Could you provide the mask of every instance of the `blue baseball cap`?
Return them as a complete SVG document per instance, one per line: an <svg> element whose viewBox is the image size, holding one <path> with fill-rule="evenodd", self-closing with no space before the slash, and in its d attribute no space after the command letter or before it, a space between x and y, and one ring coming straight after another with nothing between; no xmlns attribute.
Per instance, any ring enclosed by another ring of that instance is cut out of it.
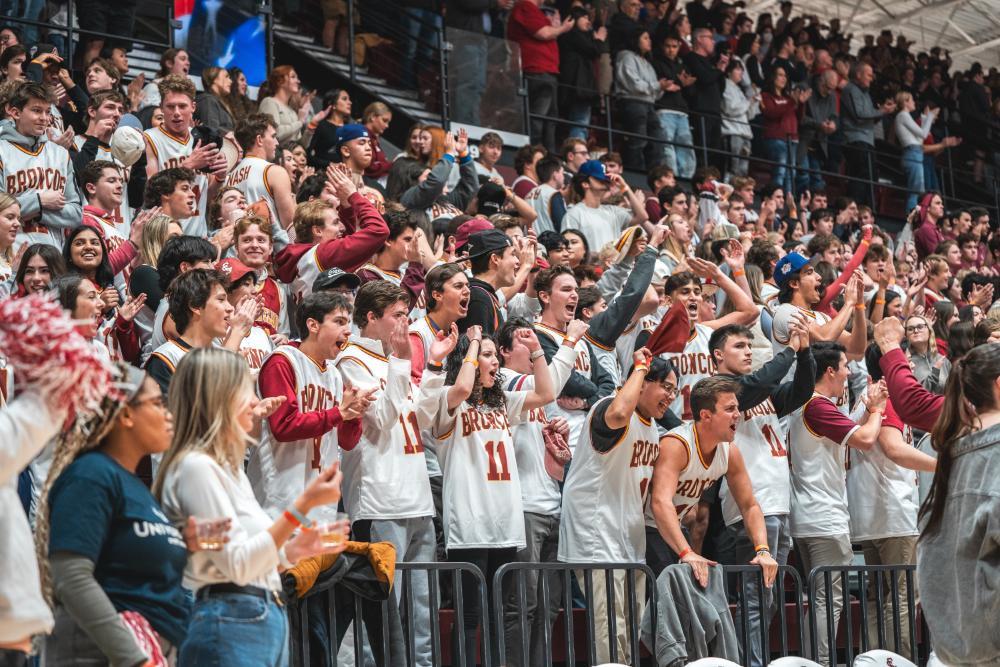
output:
<svg viewBox="0 0 1000 667"><path fill-rule="evenodd" d="M774 280L779 287L783 286L787 280L794 277L800 272L803 267L815 263L810 259L799 253L788 253L777 262L774 271Z"/></svg>
<svg viewBox="0 0 1000 667"><path fill-rule="evenodd" d="M611 181L605 170L605 166L600 160L588 160L581 165L578 172L582 176L594 178L600 181L605 182Z"/></svg>
<svg viewBox="0 0 1000 667"><path fill-rule="evenodd" d="M360 124L347 124L338 128L336 132L337 144L338 147L349 141L369 137L369 134L365 126Z"/></svg>

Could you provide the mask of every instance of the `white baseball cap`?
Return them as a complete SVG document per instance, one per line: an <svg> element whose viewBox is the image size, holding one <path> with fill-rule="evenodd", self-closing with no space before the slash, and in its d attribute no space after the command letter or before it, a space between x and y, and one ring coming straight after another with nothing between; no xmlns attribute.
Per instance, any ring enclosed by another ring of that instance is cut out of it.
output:
<svg viewBox="0 0 1000 667"><path fill-rule="evenodd" d="M142 133L133 127L119 126L113 134L110 143L112 157L126 167L131 167L141 158L145 150L145 144Z"/></svg>

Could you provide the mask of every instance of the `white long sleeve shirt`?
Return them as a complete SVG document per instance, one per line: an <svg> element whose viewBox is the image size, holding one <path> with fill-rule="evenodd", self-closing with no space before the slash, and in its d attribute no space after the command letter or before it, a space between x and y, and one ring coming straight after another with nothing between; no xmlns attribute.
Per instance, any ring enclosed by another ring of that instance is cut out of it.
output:
<svg viewBox="0 0 1000 667"><path fill-rule="evenodd" d="M901 111L895 116L894 123L897 139L901 147L906 148L912 146L921 146L930 132L933 124L932 116L929 112L922 115L919 125L914 121L910 113L905 111Z"/></svg>
<svg viewBox="0 0 1000 667"><path fill-rule="evenodd" d="M38 394L31 392L23 394L0 409L0 533L3 537L0 541L0 644L10 644L21 641L35 634L50 632L53 626L53 617L41 594L40 579L31 531L17 492L17 477L31 460L58 431L65 415L63 411L53 412Z"/></svg>
<svg viewBox="0 0 1000 667"><path fill-rule="evenodd" d="M242 466L236 471L226 469L208 455L200 452L190 452L171 467L164 481L161 504L171 522L179 526L190 516L209 519L228 518L232 520L228 541L220 551L200 551L190 555L184 576L184 586L195 592L205 585L230 582L243 586L251 585L270 590L281 590L281 583L277 568L280 562L279 551L267 529L274 523L258 502Z"/></svg>

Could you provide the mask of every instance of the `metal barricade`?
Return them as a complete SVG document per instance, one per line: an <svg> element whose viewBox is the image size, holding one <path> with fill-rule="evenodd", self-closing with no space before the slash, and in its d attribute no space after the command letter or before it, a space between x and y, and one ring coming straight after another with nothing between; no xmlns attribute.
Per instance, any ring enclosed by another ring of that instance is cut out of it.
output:
<svg viewBox="0 0 1000 667"><path fill-rule="evenodd" d="M413 622L415 618L412 579L416 572L426 573L428 580L428 603L432 664L438 666L446 664L464 665L466 661L462 594L463 588L462 573L469 574L475 579L481 608L482 648L482 667L492 667L495 663L490 646L491 628L485 576L474 564L460 562L412 562L396 564L396 571L400 573L404 596L397 607L394 588L389 601L366 601L354 594L353 609L354 666L359 667L365 664L366 647L372 652L376 664L415 664L416 642ZM295 601L288 609L290 626L296 632L290 632L290 664L296 667L311 667L315 665L338 665L337 656L341 641L338 631L338 595L350 594L342 582L329 588ZM454 649L449 652L449 661L445 660L441 615L441 583L439 578L442 573L450 573L454 602L454 621L449 633ZM391 617L397 617L405 609L407 621L400 624L405 656L394 655L391 644L394 635ZM325 637L313 637L310 632L310 613L317 613L321 608L325 613ZM324 639L328 656L312 656L311 643ZM362 620L368 630L367 642L362 626ZM325 599L326 606L310 601Z"/></svg>
<svg viewBox="0 0 1000 667"><path fill-rule="evenodd" d="M760 646L760 664L767 665L773 658L791 656L806 646L803 599L804 587L799 573L791 566L781 566L770 591L765 588L761 568L756 565L721 565L724 573L724 582L727 598L731 599L734 592L737 599L735 619L742 651L744 665L754 664L751 659L752 646ZM768 591L772 594L774 612L777 617L779 632L777 639L779 655L772 656L772 620L768 602ZM795 623L792 629L788 616L789 593L792 597ZM757 606L753 608L746 599L751 591L756 593ZM759 627L760 637L751 637L751 626ZM789 639L797 639L797 643L791 644ZM761 622L762 617L767 618L766 622ZM735 579L735 591L732 583Z"/></svg>
<svg viewBox="0 0 1000 667"><path fill-rule="evenodd" d="M827 662L834 667L840 662L853 663L856 647L860 653L875 649L885 649L904 656L916 663L917 649L916 593L914 587L915 565L863 565L859 566L823 566L814 568L809 575L809 621L812 655L819 658L819 634L817 615L821 606L824 613ZM844 628L844 660L838 660L838 647L839 627L836 621L838 605L840 621ZM887 623L891 626L893 642L889 645ZM860 618L856 638L854 623L856 613ZM857 613L853 608L852 599L859 602ZM905 599L901 599L901 587L905 587ZM817 599L821 591L824 599L821 604ZM905 612L905 626L902 619ZM874 637L869 636L874 629Z"/></svg>
<svg viewBox="0 0 1000 667"><path fill-rule="evenodd" d="M516 618L513 636L521 638L511 655L521 658L517 664L535 667L549 667L553 664L554 632L554 614L550 622L541 622L543 662L535 664L530 655L531 630L532 622L528 617L529 607L527 579L530 573L536 573L537 579L535 614L547 615L552 583L546 574L554 573L562 590L559 596L562 602L566 665L577 665L573 593L574 571L583 572L583 581L577 581L587 601L584 611L586 617L585 630L589 655L580 658L589 665L598 664L597 651L600 630L595 624L594 603L596 590L594 579L595 571L603 572L603 582L596 582L597 587L603 584L606 603L608 652L611 662L624 662L625 656L619 655L617 641L619 616L616 609L616 586L624 585L625 609L621 615L627 625L627 638L632 664L638 664L641 653L640 630L643 604L649 605L653 628L656 628L656 605L655 576L647 565L635 563L508 563L499 568L494 576L493 627L497 628L500 666L508 664L508 651L506 630L510 629L510 619L505 620L505 603L510 594L516 595ZM625 582L616 582L615 572L624 572ZM640 586L637 573L644 574L645 582Z"/></svg>

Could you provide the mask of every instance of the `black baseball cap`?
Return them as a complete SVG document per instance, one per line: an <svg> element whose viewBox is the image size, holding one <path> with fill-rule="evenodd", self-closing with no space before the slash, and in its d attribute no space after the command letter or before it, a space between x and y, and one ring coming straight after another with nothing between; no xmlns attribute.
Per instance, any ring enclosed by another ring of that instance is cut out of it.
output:
<svg viewBox="0 0 1000 667"><path fill-rule="evenodd" d="M360 277L353 273L346 272L339 268L331 268L320 274L315 280L312 288L314 293L339 286L346 286L352 289L357 289L361 283Z"/></svg>
<svg viewBox="0 0 1000 667"><path fill-rule="evenodd" d="M511 238L501 231L493 229L474 233L469 237L468 246L468 257L471 258L494 252L502 252L506 248L513 245Z"/></svg>

